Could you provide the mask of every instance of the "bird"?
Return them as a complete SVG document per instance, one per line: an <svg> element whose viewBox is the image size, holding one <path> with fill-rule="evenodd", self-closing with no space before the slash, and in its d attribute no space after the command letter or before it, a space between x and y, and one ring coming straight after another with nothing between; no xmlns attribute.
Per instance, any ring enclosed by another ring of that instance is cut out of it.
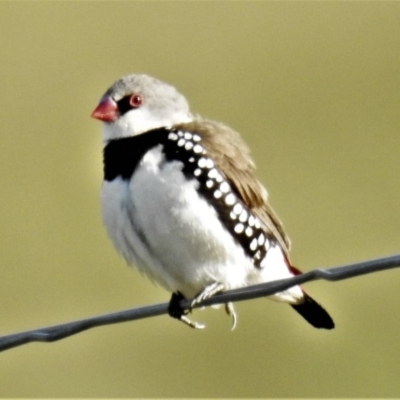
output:
<svg viewBox="0 0 400 400"><path fill-rule="evenodd" d="M228 290L292 277L301 273L290 261L290 241L280 220L269 204L267 191L254 174L255 166L248 146L237 132L223 123L210 120L192 113L187 100L175 87L149 75L136 73L121 77L105 92L91 116L103 123L103 158L104 178L101 191L103 221L113 244L130 265L136 266L142 273L172 293L168 308L168 314L193 328L205 328L202 324L187 317L191 309L213 295ZM287 303L315 328L334 329L334 323L327 311L299 286L294 286L267 298ZM236 326L236 314L232 303L225 303L225 309ZM180 304L183 299L190 300L190 310L184 310Z"/></svg>

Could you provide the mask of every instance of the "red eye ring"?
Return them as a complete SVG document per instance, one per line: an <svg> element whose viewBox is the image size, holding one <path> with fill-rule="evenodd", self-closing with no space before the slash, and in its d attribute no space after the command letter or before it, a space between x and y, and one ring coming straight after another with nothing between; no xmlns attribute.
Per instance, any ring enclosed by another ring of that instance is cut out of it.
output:
<svg viewBox="0 0 400 400"><path fill-rule="evenodd" d="M141 106L143 99L142 101L142 96L139 94L132 94L130 98L129 99L129 103L133 108L137 108Z"/></svg>

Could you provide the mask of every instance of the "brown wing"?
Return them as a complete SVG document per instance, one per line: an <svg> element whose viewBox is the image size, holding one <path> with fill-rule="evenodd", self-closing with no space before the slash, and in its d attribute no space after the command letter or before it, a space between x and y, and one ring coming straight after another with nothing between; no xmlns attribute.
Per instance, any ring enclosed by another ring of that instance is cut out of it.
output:
<svg viewBox="0 0 400 400"><path fill-rule="evenodd" d="M193 122L185 124L181 124L174 127L181 130L199 134L202 138L202 144L219 169L224 172L231 185L247 206L264 224L266 232L272 234L280 244L285 252L289 260L290 241L284 230L283 225L273 210L269 205L267 199L267 191L255 177L254 172L255 167L248 147L241 139L239 134L223 124L212 121L204 120L198 120Z"/></svg>

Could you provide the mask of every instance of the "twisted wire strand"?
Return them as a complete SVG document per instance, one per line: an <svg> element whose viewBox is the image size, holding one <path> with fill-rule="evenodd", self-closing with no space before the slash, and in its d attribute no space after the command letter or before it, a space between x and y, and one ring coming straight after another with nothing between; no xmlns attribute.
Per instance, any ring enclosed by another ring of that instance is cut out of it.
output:
<svg viewBox="0 0 400 400"><path fill-rule="evenodd" d="M271 295L293 286L316 280L336 281L394 268L400 267L400 254L327 269L321 268L290 278L223 292L212 297L197 305L199 307L230 302L242 301ZM117 312L48 327L12 334L0 337L0 352L32 342L51 342L60 340L95 327L124 322L162 315L168 312L168 303L161 303ZM180 303L183 309L190 309L191 300L184 300Z"/></svg>

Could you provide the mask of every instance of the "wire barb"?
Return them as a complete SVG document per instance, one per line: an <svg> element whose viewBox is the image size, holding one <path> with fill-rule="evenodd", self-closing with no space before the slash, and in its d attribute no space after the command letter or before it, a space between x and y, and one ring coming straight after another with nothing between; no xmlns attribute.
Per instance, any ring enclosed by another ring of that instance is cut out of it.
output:
<svg viewBox="0 0 400 400"><path fill-rule="evenodd" d="M336 281L394 268L400 267L400 254L386 257L328 269L317 269L291 278L228 291L217 294L194 306L193 308L246 300L272 295L293 286L320 279L330 281ZM162 303L113 313L39 329L9 335L0 337L0 352L32 342L50 342L57 341L95 327L130 321L162 315L168 313L168 303ZM183 309L187 310L191 309L192 300L182 300L180 304Z"/></svg>

